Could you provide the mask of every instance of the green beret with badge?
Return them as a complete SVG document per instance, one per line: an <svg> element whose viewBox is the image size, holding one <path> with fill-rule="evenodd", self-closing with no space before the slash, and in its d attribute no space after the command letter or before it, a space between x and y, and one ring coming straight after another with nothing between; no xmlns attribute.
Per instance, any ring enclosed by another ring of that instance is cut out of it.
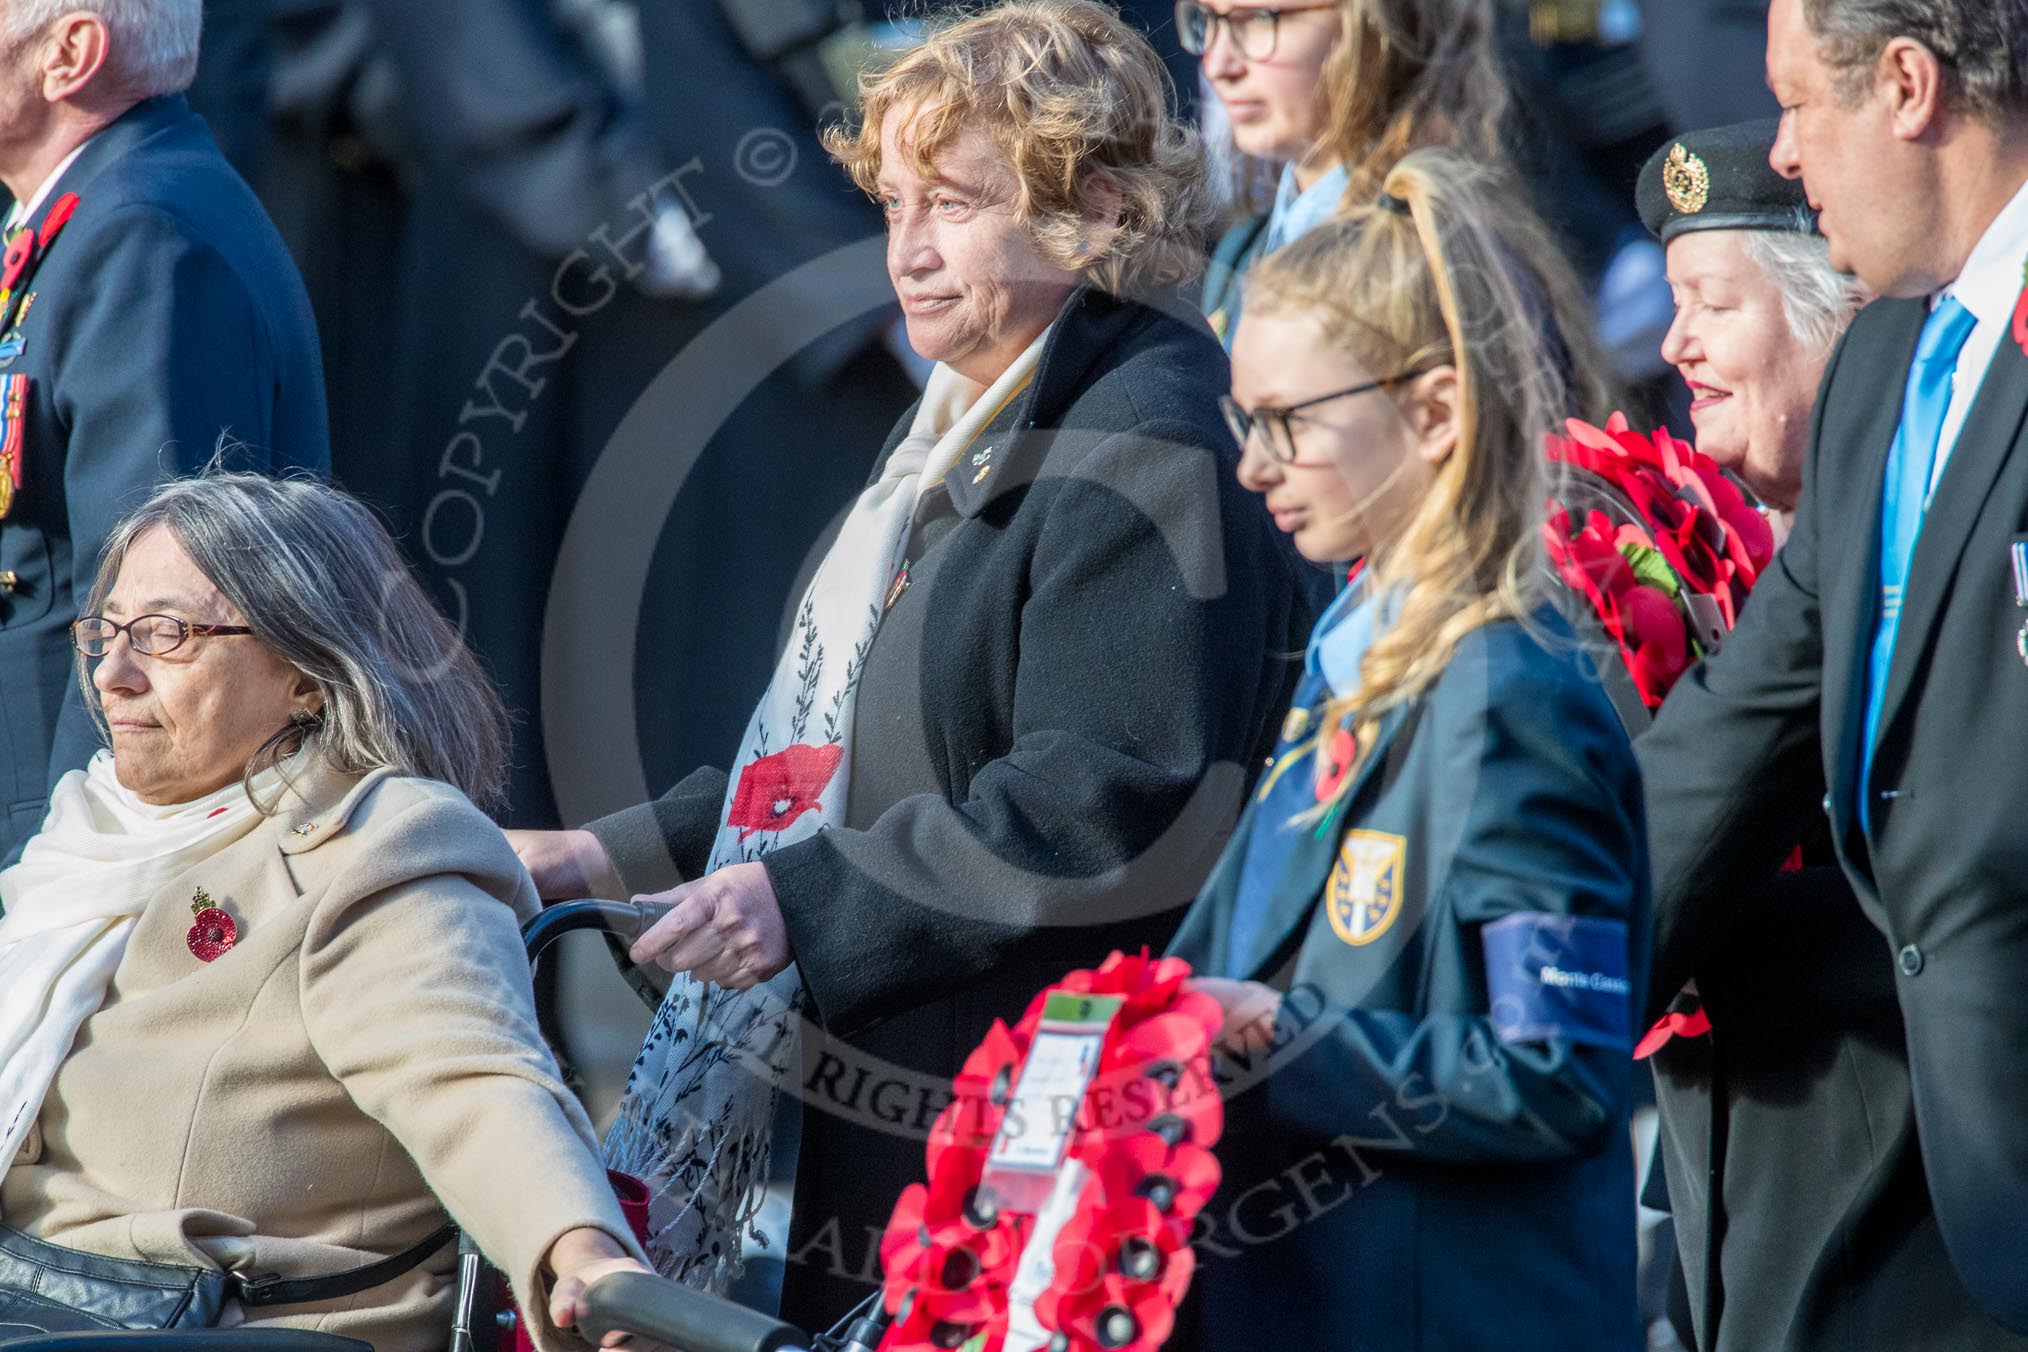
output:
<svg viewBox="0 0 2028 1352"><path fill-rule="evenodd" d="M1646 228L1666 244L1678 235L1695 230L1747 230L1815 233L1815 219L1801 181L1784 178L1769 163L1780 123L1773 118L1688 133L1662 146L1641 170L1636 193L1638 209Z"/></svg>

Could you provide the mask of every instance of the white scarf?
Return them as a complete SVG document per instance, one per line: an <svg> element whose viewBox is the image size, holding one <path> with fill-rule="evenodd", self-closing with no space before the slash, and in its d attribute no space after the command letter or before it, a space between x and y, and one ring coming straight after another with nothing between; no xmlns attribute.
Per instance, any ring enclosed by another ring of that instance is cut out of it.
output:
<svg viewBox="0 0 2028 1352"><path fill-rule="evenodd" d="M51 1082L85 1020L100 1008L136 921L149 898L176 875L241 839L263 818L238 781L188 804L149 806L117 781L112 752L101 750L84 770L71 771L57 783L42 830L27 843L20 861L0 876L0 1094L0 1174L12 1163L40 1111ZM270 769L253 781L263 799L280 783L280 770Z"/></svg>
<svg viewBox="0 0 2028 1352"><path fill-rule="evenodd" d="M976 386L940 363L934 368L908 434L890 456L879 479L861 493L801 601L788 643L739 747L708 870L750 861L843 822L852 762L852 729L858 683L908 546L917 503L955 468L978 434L1032 380L1048 337L1045 330L986 391L972 398ZM793 966L769 982L740 993L679 977L661 1006L632 1071L605 1149L609 1165L644 1180L652 1192L648 1252L660 1272L688 1284L722 1292L739 1269L740 1252L768 1183L769 1140L779 1085L799 1050L800 975Z"/></svg>

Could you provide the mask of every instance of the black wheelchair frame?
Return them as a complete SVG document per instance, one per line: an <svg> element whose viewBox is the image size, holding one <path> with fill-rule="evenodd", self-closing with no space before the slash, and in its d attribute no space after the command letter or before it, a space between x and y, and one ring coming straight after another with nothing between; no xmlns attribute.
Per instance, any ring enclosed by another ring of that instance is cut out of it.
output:
<svg viewBox="0 0 2028 1352"><path fill-rule="evenodd" d="M645 1340L682 1352L874 1352L887 1325L875 1294L828 1333L813 1339L802 1330L736 1304L659 1277L623 1272L606 1278L591 1287L578 1334L593 1346L611 1331L634 1335L636 1348ZM238 1328L190 1331L119 1330L50 1334L5 1342L6 1352L375 1352L363 1341L314 1331ZM624 977L650 1007L660 1004L661 992L626 960L626 948L665 908L587 899L550 905L523 929L531 970L555 940L574 930L602 931ZM504 1283L468 1238L461 1235L450 1352L495 1352L502 1335L512 1331L514 1315L499 1298ZM538 1013L545 1037L562 1063L552 1002L538 1000Z"/></svg>

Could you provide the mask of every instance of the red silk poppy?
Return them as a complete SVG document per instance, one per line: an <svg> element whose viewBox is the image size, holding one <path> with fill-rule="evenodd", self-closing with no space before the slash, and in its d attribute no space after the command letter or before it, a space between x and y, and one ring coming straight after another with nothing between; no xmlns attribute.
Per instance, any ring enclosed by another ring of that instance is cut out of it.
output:
<svg viewBox="0 0 2028 1352"><path fill-rule="evenodd" d="M1099 1186L1108 1201L1137 1196L1147 1199L1187 1244L1195 1217L1215 1193L1221 1177L1220 1167L1210 1151L1187 1141L1171 1146L1153 1133L1143 1131L1115 1144L1092 1163Z"/></svg>
<svg viewBox="0 0 2028 1352"><path fill-rule="evenodd" d="M1094 1183L1088 1187L1077 1211L1058 1234L1052 1249L1054 1272L1051 1284L1036 1300L1036 1316L1045 1325L1087 1345L1115 1349L1157 1349L1172 1331L1175 1306L1186 1290L1195 1265L1186 1230L1177 1228L1145 1196L1129 1195L1114 1202Z"/></svg>
<svg viewBox="0 0 2028 1352"><path fill-rule="evenodd" d="M798 744L750 763L741 774L727 818L727 825L737 827L742 841L760 831L782 831L807 812L820 809L821 794L837 773L844 752L841 743L817 747Z"/></svg>
<svg viewBox="0 0 2028 1352"><path fill-rule="evenodd" d="M1005 1311L1005 1294L1020 1254L1023 1231L1012 1216L991 1211L977 1194L984 1161L984 1152L947 1151L927 1184L912 1184L901 1194L880 1245L889 1313L899 1312L904 1297L912 1292L924 1315L952 1323L979 1324Z"/></svg>

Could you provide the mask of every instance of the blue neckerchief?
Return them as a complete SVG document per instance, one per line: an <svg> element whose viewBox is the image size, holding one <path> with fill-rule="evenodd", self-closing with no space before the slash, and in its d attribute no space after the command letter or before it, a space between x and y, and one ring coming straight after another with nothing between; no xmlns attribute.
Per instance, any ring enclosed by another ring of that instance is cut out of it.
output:
<svg viewBox="0 0 2028 1352"><path fill-rule="evenodd" d="M1378 607L1370 603L1370 588L1367 584L1364 572L1340 591L1316 624L1305 652L1305 674L1327 682L1332 693L1342 698L1356 692L1360 685L1359 666L1375 637Z"/></svg>
<svg viewBox="0 0 2028 1352"><path fill-rule="evenodd" d="M1263 232L1258 258L1286 246L1334 216L1349 182L1349 173L1343 166L1332 168L1307 189L1297 187L1293 166L1284 166L1275 199ZM1243 272L1232 285L1223 308L1224 316L1221 342L1229 353L1238 327L1243 299Z"/></svg>
<svg viewBox="0 0 2028 1352"><path fill-rule="evenodd" d="M1284 166L1266 229L1264 248L1268 253L1283 248L1330 219L1336 214L1349 183L1349 173L1342 164L1329 170L1306 189L1299 188L1293 165Z"/></svg>
<svg viewBox="0 0 2028 1352"><path fill-rule="evenodd" d="M1317 738L1317 715L1328 700L1357 690L1359 664L1374 638L1380 617L1363 575L1341 592L1317 623L1306 652L1304 672L1266 779L1256 791L1258 803L1244 846L1245 852L1229 925L1225 975L1241 979L1249 974L1272 899L1280 887L1291 848L1309 826L1298 819L1317 805L1314 748L1297 750Z"/></svg>

